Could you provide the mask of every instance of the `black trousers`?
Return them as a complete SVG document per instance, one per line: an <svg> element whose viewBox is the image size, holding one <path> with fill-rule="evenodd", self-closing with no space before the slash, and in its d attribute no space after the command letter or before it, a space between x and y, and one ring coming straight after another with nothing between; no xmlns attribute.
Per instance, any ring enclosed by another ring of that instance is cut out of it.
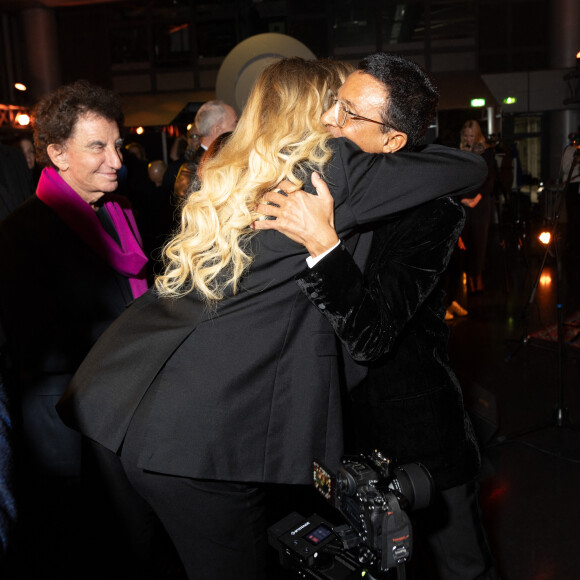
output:
<svg viewBox="0 0 580 580"><path fill-rule="evenodd" d="M437 492L433 505L414 514L414 536L418 545L409 566L410 572L408 578L420 580L499 580L500 577L491 554L482 521L478 498L480 488L475 481Z"/></svg>
<svg viewBox="0 0 580 580"><path fill-rule="evenodd" d="M254 484L195 479L146 471L137 467L150 406L154 400L154 390L150 390L133 417L120 454L120 462L131 485L157 515L178 553L189 580L265 580L267 565L267 532L265 490L261 484Z"/></svg>
<svg viewBox="0 0 580 580"><path fill-rule="evenodd" d="M124 458L124 463L130 480L133 485L152 507L162 522L180 556L181 561L190 580L220 579L227 580L257 580L266 578L267 550L264 498L264 492L260 487L229 482L198 480L157 474L135 469Z"/></svg>

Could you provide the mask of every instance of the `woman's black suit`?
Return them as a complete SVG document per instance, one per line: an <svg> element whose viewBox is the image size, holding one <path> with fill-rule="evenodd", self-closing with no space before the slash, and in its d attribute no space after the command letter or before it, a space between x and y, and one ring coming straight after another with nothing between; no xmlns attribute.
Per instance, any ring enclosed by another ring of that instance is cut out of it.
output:
<svg viewBox="0 0 580 580"><path fill-rule="evenodd" d="M161 299L152 291L146 294L110 327L82 364L58 408L66 423L115 453L128 447L135 458L130 468L188 478L236 482L311 483L311 462L314 457L335 468L342 452L341 409L336 339L329 323L311 305L294 282L294 276L304 269L305 249L275 231L262 231L252 239L253 264L242 281L242 291L209 309L192 293L178 300ZM392 156L366 154L345 138L332 141L335 154L324 175L335 197L335 224L341 236L368 222L444 194L462 194L475 190L485 176L484 162L477 156L435 146L420 154L402 153ZM180 537L182 559L190 558ZM140 425L131 424L136 410ZM232 577L245 577L239 569ZM186 562L191 571L198 565ZM129 427L131 440L125 439ZM228 574L220 569L220 578Z"/></svg>

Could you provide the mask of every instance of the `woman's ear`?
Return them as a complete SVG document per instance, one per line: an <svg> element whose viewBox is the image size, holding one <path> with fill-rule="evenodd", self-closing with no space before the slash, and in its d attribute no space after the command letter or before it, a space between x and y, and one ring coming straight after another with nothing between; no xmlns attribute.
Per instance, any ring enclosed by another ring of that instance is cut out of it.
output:
<svg viewBox="0 0 580 580"><path fill-rule="evenodd" d="M47 148L47 153L52 163L57 167L59 171L65 171L68 169L69 165L66 149L63 145L59 144L50 144Z"/></svg>
<svg viewBox="0 0 580 580"><path fill-rule="evenodd" d="M392 129L387 133L384 134L383 151L385 153L394 153L399 150L406 146L407 140L407 134Z"/></svg>

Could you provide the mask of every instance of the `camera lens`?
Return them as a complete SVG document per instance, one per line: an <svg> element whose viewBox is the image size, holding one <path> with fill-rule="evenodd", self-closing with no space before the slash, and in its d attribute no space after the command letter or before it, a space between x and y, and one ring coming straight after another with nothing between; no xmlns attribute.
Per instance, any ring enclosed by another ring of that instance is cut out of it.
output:
<svg viewBox="0 0 580 580"><path fill-rule="evenodd" d="M431 502L434 486L432 478L427 469L421 463L410 463L399 466L394 469L394 478L391 483L404 497L407 501L411 509L421 509L428 506Z"/></svg>

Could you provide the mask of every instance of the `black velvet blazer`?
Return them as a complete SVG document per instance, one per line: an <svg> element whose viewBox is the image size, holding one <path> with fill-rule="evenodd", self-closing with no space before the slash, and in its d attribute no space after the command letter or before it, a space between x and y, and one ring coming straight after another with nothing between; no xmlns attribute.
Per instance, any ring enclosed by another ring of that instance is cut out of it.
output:
<svg viewBox="0 0 580 580"><path fill-rule="evenodd" d="M464 409L460 387L450 366L447 349L448 329L444 321L444 291L440 282L464 222L464 211L461 205L450 198L443 198L393 216L376 227L368 261L363 275L344 246L332 252L312 269L304 272L298 279L299 286L330 322L351 356L368 367L368 377L352 391L349 419L356 430L352 451L379 449L398 463L420 461L428 467L441 490L472 480L479 468L479 454L473 430Z"/></svg>

